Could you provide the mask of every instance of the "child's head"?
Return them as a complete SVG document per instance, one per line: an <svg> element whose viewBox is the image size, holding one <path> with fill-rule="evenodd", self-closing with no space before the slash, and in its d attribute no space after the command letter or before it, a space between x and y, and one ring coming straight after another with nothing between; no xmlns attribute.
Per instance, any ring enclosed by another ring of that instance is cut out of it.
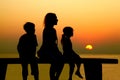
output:
<svg viewBox="0 0 120 80"><path fill-rule="evenodd" d="M25 30L27 34L34 34L35 32L35 24L31 22L26 22L24 25L24 30Z"/></svg>
<svg viewBox="0 0 120 80"><path fill-rule="evenodd" d="M63 30L64 35L68 37L74 36L73 35L73 28L71 27L65 27Z"/></svg>

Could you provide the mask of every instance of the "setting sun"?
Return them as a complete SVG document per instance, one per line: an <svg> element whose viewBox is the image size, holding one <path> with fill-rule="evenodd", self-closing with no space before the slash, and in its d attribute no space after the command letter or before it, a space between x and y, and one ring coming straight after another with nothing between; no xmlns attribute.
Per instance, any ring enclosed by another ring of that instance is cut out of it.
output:
<svg viewBox="0 0 120 80"><path fill-rule="evenodd" d="M86 45L85 49L86 48L88 50L92 50L93 48L93 46L91 45Z"/></svg>

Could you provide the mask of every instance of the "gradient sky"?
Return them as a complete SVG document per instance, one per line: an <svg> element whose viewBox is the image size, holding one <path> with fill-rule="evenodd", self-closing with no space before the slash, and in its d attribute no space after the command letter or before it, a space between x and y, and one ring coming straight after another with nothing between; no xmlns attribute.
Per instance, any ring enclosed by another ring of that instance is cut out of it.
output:
<svg viewBox="0 0 120 80"><path fill-rule="evenodd" d="M35 23L36 27L36 34L38 38L39 46L40 46L42 41L41 37L43 28L43 23L44 17L48 12L52 12L56 13L57 16L59 21L58 20L58 25L54 27L56 28L59 41L60 50L61 48L60 41L62 33L62 29L66 26L70 26L73 27L74 31L74 35L71 39L73 43L73 47L75 51L82 54L83 53L92 53L99 54L97 53L106 54L119 54L120 52L120 4L120 0L0 0L0 49L0 53L15 53L17 52L16 48L19 38L24 32L23 28L22 28L24 23L28 21ZM93 50L89 51L85 49L85 45L89 44L93 45Z"/></svg>

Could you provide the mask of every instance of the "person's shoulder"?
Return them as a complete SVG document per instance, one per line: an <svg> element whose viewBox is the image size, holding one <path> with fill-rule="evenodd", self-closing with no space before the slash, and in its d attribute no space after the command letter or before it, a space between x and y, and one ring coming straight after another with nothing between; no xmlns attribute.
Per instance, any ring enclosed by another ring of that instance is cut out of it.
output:
<svg viewBox="0 0 120 80"><path fill-rule="evenodd" d="M36 36L36 34L33 35Z"/></svg>
<svg viewBox="0 0 120 80"><path fill-rule="evenodd" d="M28 34L24 34L19 38L21 39L25 38L27 35Z"/></svg>
<svg viewBox="0 0 120 80"><path fill-rule="evenodd" d="M36 34L32 35L36 38L37 37Z"/></svg>
<svg viewBox="0 0 120 80"><path fill-rule="evenodd" d="M26 37L27 35L28 34L24 34L20 37Z"/></svg>
<svg viewBox="0 0 120 80"><path fill-rule="evenodd" d="M53 30L51 31L56 32L56 29L54 28L51 29Z"/></svg>
<svg viewBox="0 0 120 80"><path fill-rule="evenodd" d="M52 29L56 31L55 27L54 29L53 27Z"/></svg>

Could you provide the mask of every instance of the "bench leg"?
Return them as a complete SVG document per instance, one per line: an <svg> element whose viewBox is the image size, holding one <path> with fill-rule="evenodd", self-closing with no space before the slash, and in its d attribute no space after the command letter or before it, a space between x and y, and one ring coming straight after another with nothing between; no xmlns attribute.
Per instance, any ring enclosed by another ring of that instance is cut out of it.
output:
<svg viewBox="0 0 120 80"><path fill-rule="evenodd" d="M102 80L102 64L100 63L86 63L84 64L85 70L85 72L86 80Z"/></svg>
<svg viewBox="0 0 120 80"><path fill-rule="evenodd" d="M5 80L6 73L7 69L7 64L0 64L0 80Z"/></svg>

